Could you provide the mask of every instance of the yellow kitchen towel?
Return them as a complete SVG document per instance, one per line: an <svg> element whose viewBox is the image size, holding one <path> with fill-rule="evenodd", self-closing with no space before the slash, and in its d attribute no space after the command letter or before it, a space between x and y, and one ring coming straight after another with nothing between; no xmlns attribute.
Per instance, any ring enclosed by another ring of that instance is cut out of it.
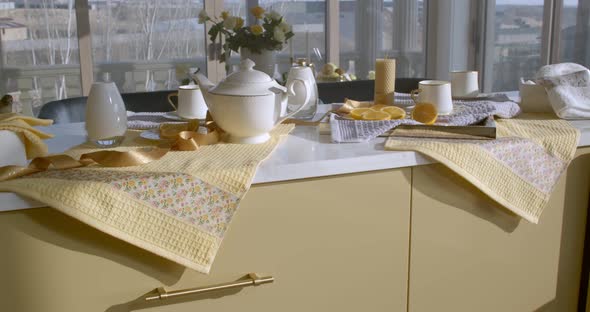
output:
<svg viewBox="0 0 590 312"><path fill-rule="evenodd" d="M248 190L259 164L270 155L286 135L293 129L294 125L279 125L271 133L271 139L265 143L253 145L239 144L220 144L201 146L197 151L171 151L161 158L141 166L110 168L94 166L63 170L49 170L0 183L0 191L11 191L37 200L111 235L202 273L208 273L228 227L240 201ZM116 150L127 150L144 146L148 143L135 135L127 138L125 144ZM96 150L91 145L84 145L65 152L74 157Z"/></svg>
<svg viewBox="0 0 590 312"><path fill-rule="evenodd" d="M31 159L36 157L45 156L48 150L46 145L42 140L53 137L53 135L45 133L33 127L36 126L48 126L52 124L52 120L39 119L31 117L20 115L16 113L8 113L4 114L0 114L0 130L8 130L17 133L20 137L25 147L27 159Z"/></svg>
<svg viewBox="0 0 590 312"><path fill-rule="evenodd" d="M497 140L461 140L445 139L389 138L385 145L386 150L408 150L420 152L442 163L474 185L494 200L523 218L533 223L538 223L541 214L548 201L554 186L573 158L581 133L566 121L557 118L552 114L524 114L512 119L497 119Z"/></svg>

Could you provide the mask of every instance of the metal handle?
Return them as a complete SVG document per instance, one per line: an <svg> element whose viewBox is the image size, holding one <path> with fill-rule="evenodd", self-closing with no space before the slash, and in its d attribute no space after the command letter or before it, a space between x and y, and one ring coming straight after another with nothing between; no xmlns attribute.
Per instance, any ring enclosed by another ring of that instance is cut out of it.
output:
<svg viewBox="0 0 590 312"><path fill-rule="evenodd" d="M167 99L169 104L173 107L176 112L177 110L177 106L171 101L171 97L175 97L174 96L178 97L179 95L179 93L178 92L175 92L168 94Z"/></svg>
<svg viewBox="0 0 590 312"><path fill-rule="evenodd" d="M233 282L224 283L220 284L202 287L188 289L172 291L168 292L162 287L155 289L158 293L157 295L151 296L145 298L146 301L161 300L181 296L204 293L213 291L224 290L235 288L241 288L249 286L256 286L260 285L274 282L274 277L270 276L262 277L259 276L255 273L251 273L247 275L247 279L240 280Z"/></svg>

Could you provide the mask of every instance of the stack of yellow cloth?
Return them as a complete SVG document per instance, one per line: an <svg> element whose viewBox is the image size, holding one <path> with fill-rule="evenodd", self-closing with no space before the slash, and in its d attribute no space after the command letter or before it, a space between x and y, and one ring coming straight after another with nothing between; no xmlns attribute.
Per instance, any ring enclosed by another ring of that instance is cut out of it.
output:
<svg viewBox="0 0 590 312"><path fill-rule="evenodd" d="M552 114L525 114L513 119L497 119L497 139L488 141L480 140L398 138L390 137L384 147L389 150L408 150L420 152L437 160L464 178L500 204L532 223L538 223L541 214L548 201L554 186L573 158L579 141L580 132L565 121L557 118Z"/></svg>
<svg viewBox="0 0 590 312"><path fill-rule="evenodd" d="M5 114L0 114L0 130L5 130L14 132L19 136L22 141L26 151L27 159L31 159L37 157L46 155L48 150L46 145L42 140L54 137L50 134L48 134L37 129L33 126L50 126L54 121L41 119L20 115L16 113L7 113Z"/></svg>
<svg viewBox="0 0 590 312"><path fill-rule="evenodd" d="M112 168L93 166L63 170L49 170L0 183L0 191L11 191L37 200L111 235L203 273L208 273L227 229L240 201L249 189L258 165L271 154L282 139L293 129L294 125L279 125L271 133L271 139L265 143L253 145L224 143L202 146L197 151L169 151L162 158L140 166ZM144 146L148 143L134 135L127 135L124 145L115 150L124 151ZM65 152L76 159L83 154L95 151L95 147L84 145Z"/></svg>

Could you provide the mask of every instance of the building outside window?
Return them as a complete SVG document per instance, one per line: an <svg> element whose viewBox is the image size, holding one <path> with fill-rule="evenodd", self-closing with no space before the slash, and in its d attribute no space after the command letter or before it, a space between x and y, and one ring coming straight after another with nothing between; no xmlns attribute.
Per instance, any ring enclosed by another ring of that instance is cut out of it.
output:
<svg viewBox="0 0 590 312"><path fill-rule="evenodd" d="M543 24L544 0L496 0L495 4L493 37L494 42L493 59L493 72L492 91L517 90L520 76L527 79L532 77L542 64L541 57L541 48Z"/></svg>
<svg viewBox="0 0 590 312"><path fill-rule="evenodd" d="M426 2L422 0L395 0L383 1L361 0L357 1L339 0L340 16L340 66L349 71L352 66L359 79L366 79L368 72L374 69L374 58L392 57L397 59L397 74L401 77L424 77L425 73L426 56L424 47L426 31Z"/></svg>
<svg viewBox="0 0 590 312"><path fill-rule="evenodd" d="M18 1L0 2L0 50L1 54L0 73L1 90L5 92L20 92L20 101L31 101L36 111L42 103L52 100L81 95L79 58L76 23L76 18L73 1L42 1L24 0Z"/></svg>
<svg viewBox="0 0 590 312"><path fill-rule="evenodd" d="M88 0L90 7L90 22L92 38L94 68L94 80L114 81L121 92L132 92L176 89L183 81L189 78L187 74L190 68L199 67L206 71L206 54L204 25L198 23L197 15L203 8L203 0Z"/></svg>
<svg viewBox="0 0 590 312"><path fill-rule="evenodd" d="M560 47L560 62L574 62L590 68L590 0L564 0L561 20Z"/></svg>

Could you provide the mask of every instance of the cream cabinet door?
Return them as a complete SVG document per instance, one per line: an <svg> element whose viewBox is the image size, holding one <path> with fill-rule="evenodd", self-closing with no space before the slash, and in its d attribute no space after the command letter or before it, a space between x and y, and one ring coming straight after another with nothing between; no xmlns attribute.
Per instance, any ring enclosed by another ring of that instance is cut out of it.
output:
<svg viewBox="0 0 590 312"><path fill-rule="evenodd" d="M401 169L254 186L246 196L232 223L209 276L189 270L95 230L49 208L0 213L0 311L41 311L45 312L92 311L246 311L405 311L407 298L409 219L411 169ZM142 295L162 285L169 290L203 286L235 280L251 271L276 277L275 283L245 288L240 291L227 291L145 304Z"/></svg>
<svg viewBox="0 0 590 312"><path fill-rule="evenodd" d="M413 168L413 179L410 264L409 311L576 311L588 196L589 159L586 155L575 160L555 189L538 225L522 220L498 205L471 185L440 164Z"/></svg>

